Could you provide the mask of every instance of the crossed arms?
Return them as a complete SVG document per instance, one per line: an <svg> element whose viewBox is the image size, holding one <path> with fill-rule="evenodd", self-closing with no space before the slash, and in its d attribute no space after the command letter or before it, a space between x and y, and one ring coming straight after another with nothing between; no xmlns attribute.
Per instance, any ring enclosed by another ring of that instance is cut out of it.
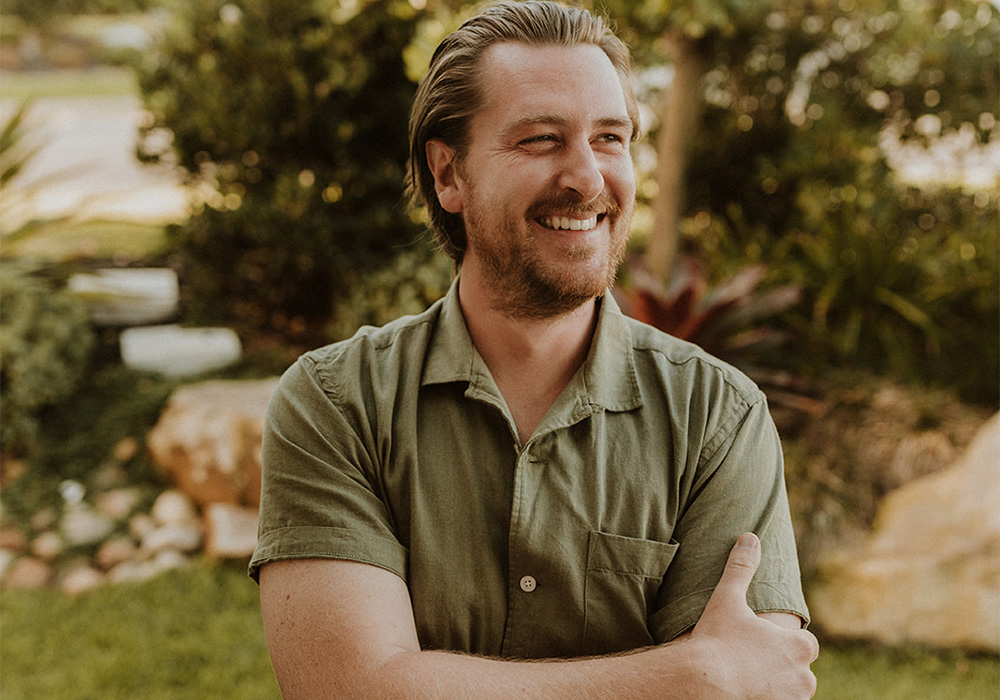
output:
<svg viewBox="0 0 1000 700"><path fill-rule="evenodd" d="M818 643L795 616L779 613L756 615L746 604L746 592L762 557L758 538L744 534L732 551L721 579L700 620L691 632L671 643L620 655L545 661L515 661L420 649L406 583L393 573L374 566L341 560L310 559L271 562L260 570L260 592L265 631L275 671L285 700L349 698L462 699L518 698L524 700L588 698L593 700L620 698L681 700L770 699L793 700L812 697L817 683L808 665L818 657Z"/></svg>

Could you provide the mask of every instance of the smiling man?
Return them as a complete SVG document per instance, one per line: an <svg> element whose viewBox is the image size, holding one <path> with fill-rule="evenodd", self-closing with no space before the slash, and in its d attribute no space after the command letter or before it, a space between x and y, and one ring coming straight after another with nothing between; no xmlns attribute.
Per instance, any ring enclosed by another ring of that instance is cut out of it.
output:
<svg viewBox="0 0 1000 700"><path fill-rule="evenodd" d="M784 487L780 445L762 393L740 373L691 346L623 316L607 293L624 253L636 193L630 147L639 130L626 47L591 14L548 2L506 2L489 7L441 42L417 94L411 118L411 178L436 233L461 270L447 297L426 311L307 354L287 372L271 404L265 437L260 536L250 572L260 583L264 622L275 670L285 698L808 698L816 687L809 667L819 649L808 631Z"/></svg>

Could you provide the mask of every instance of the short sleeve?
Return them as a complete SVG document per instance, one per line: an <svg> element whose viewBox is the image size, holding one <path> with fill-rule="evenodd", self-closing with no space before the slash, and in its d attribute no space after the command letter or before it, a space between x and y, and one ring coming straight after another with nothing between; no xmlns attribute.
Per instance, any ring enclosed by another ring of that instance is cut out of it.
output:
<svg viewBox="0 0 1000 700"><path fill-rule="evenodd" d="M730 550L741 533L749 531L757 534L762 544L762 562L748 590L748 605L756 612L790 612L808 621L808 611L803 597L796 547L785 490L783 458L779 439L765 400L761 399L752 404L712 451L704 455L691 494L674 531L678 549L657 596L657 610L650 617L650 631L657 642L669 641L695 625L722 574Z"/></svg>
<svg viewBox="0 0 1000 700"><path fill-rule="evenodd" d="M375 487L377 462L363 400L343 397L327 372L318 372L315 359L307 354L284 374L269 405L263 440L263 469L258 541L249 566L249 575L257 581L260 567L272 561L301 558L324 558L345 559L377 565L405 578L407 553L396 537L389 514Z"/></svg>

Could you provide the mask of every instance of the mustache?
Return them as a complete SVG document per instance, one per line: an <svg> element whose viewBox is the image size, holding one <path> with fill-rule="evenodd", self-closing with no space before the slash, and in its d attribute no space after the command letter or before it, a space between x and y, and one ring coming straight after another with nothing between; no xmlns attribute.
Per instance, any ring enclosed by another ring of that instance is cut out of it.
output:
<svg viewBox="0 0 1000 700"><path fill-rule="evenodd" d="M538 200L528 208L528 217L533 219L556 214L563 215L582 215L603 214L613 218L617 217L621 212L622 208L613 196L605 192L593 199L585 202L571 194L563 194Z"/></svg>

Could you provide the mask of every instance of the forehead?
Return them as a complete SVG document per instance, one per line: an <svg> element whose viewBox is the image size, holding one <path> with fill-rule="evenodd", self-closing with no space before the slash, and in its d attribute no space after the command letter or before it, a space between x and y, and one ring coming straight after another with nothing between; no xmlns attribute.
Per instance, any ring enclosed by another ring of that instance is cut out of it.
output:
<svg viewBox="0 0 1000 700"><path fill-rule="evenodd" d="M485 96L484 105L472 120L487 128L501 128L507 123L543 115L557 117L564 121L587 125L617 120L628 121L626 101L620 77L609 58L599 46L586 44L572 46L532 45L516 42L504 42L489 47L481 57L479 81Z"/></svg>

